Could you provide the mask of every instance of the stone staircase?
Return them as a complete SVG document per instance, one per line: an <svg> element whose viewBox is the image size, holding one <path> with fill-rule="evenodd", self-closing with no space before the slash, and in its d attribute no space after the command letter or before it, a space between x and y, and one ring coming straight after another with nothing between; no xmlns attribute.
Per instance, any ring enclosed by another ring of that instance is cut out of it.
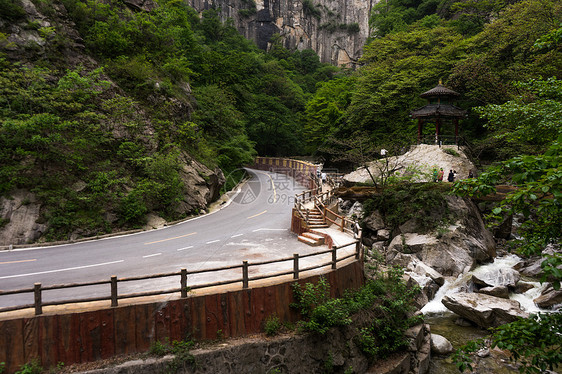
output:
<svg viewBox="0 0 562 374"><path fill-rule="evenodd" d="M323 244L324 244L324 236L309 232L306 232L299 236L298 235L298 240L306 244L313 246L319 246Z"/></svg>

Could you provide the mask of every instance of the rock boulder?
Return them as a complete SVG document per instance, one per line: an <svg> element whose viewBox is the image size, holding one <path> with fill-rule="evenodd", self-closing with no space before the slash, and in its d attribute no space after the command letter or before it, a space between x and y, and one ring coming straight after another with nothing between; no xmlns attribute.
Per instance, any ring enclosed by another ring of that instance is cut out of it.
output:
<svg viewBox="0 0 562 374"><path fill-rule="evenodd" d="M444 337L440 335L436 334L431 334L431 349L432 353L433 353L441 355L446 355L452 352L453 351L453 347L451 343Z"/></svg>
<svg viewBox="0 0 562 374"><path fill-rule="evenodd" d="M541 295L534 300L535 304L541 308L550 308L558 304L562 304L562 290L555 290L551 285L543 291Z"/></svg>
<svg viewBox="0 0 562 374"><path fill-rule="evenodd" d="M521 310L520 304L516 301L512 300L508 300L484 294L468 293L460 293L443 297L442 303L450 310L462 317L473 322L482 328L496 327L506 323L512 322L520 318L527 318L528 314Z"/></svg>

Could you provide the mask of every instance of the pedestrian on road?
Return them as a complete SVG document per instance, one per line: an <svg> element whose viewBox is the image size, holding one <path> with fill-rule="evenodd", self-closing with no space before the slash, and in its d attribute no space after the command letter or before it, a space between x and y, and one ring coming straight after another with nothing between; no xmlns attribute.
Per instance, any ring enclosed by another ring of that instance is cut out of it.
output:
<svg viewBox="0 0 562 374"><path fill-rule="evenodd" d="M437 178L439 182L443 181L444 173L443 169L441 167L438 173L438 178Z"/></svg>

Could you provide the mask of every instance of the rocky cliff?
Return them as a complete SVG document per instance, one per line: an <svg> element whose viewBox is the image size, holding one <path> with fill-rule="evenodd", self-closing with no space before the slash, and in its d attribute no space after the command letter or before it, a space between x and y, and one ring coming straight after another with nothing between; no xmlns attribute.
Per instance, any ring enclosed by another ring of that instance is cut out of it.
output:
<svg viewBox="0 0 562 374"><path fill-rule="evenodd" d="M83 135L80 131L70 134L45 127L44 134L54 134L57 140L52 152L60 155L56 160L41 161L42 157L47 151L26 154L22 161L14 159L14 168L19 166L21 181L12 183L15 187L0 192L0 247L44 241L51 224L47 217L56 203L38 195L36 182L44 177L50 177L60 183L56 187L82 200L90 187L92 174L98 170L111 173L118 169L122 177L114 195L121 199L136 187L136 181L145 178L141 169L119 161L115 150L124 145L134 145L146 160L153 159L164 145L158 138L158 130L146 107L128 97L126 92L106 75L102 74L101 78L108 83L108 88L103 91L99 102L93 105L99 127L103 128L102 136L107 138L107 150L94 147L74 148L72 144L62 145L67 135L71 139ZM0 107L9 108L16 105L22 92L28 92L27 101L32 103L54 87L67 70L77 69L85 75L100 67L100 63L86 52L82 37L68 16L66 8L61 2L55 1L46 5L28 0L22 0L14 5L12 13L0 14L0 71L3 77L19 77L20 71L41 71L42 88L2 84ZM217 199L225 179L221 169L212 170L194 158L187 149L178 147L173 166L181 194L171 207L166 208L168 218L176 219L200 212L212 201ZM118 216L119 202L111 202L104 198L99 203L97 215L103 227L78 224L65 235L50 235L57 238L69 240L138 227L143 220L125 224ZM168 96L155 86L146 101L151 105L168 107L170 117L188 118L192 110L190 88L186 82L181 100ZM130 100L130 110L118 115L111 111L103 111L101 103L109 103L112 99ZM66 158L82 153L84 167L77 170L69 170ZM30 113L25 113L22 118L32 117L36 111L49 111L39 106ZM124 1L128 6L135 7L136 1ZM56 121L67 119L59 113ZM0 118L0 125L4 124L7 118ZM93 154L100 150L106 155ZM147 205L149 215L152 207Z"/></svg>
<svg viewBox="0 0 562 374"><path fill-rule="evenodd" d="M273 36L278 34L284 47L293 50L311 49L317 52L322 62L329 63L340 66L352 66L362 54L362 49L369 35L369 27L368 23L370 11L376 0L256 0L189 0L189 4L199 12L213 7L219 9L223 20L232 19L235 27L247 38L255 41L260 48L266 50L271 46Z"/></svg>

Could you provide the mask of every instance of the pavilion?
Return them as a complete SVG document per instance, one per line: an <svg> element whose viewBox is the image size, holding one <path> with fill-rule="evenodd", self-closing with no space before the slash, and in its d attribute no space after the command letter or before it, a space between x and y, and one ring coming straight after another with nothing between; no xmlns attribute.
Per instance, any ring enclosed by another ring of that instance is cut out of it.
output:
<svg viewBox="0 0 562 374"><path fill-rule="evenodd" d="M435 122L435 143L441 145L446 138L441 135L443 122L452 120L455 126L455 132L454 141L458 146L459 136L459 119L466 117L466 111L452 104L453 100L461 95L460 94L442 85L440 80L437 86L421 94L420 97L428 99L428 103L424 106L411 111L410 116L418 119L418 144L422 142L423 138L423 126L424 122Z"/></svg>

